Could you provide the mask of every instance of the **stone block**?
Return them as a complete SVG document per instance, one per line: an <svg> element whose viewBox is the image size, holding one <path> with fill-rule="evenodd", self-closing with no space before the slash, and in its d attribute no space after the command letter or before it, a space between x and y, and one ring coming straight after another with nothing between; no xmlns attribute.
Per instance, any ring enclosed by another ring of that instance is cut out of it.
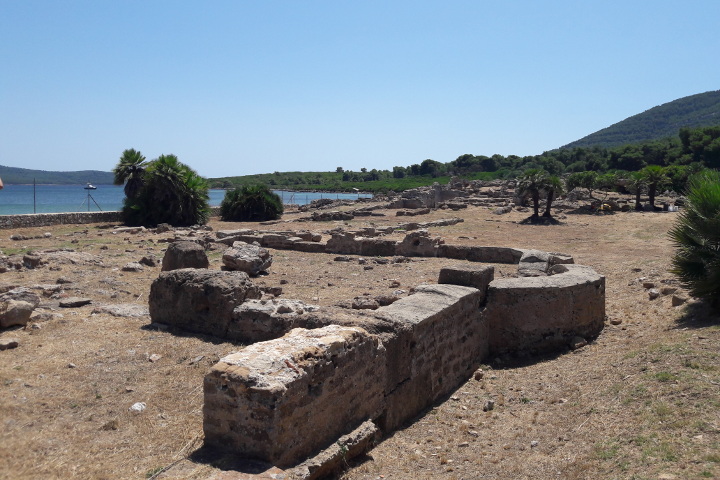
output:
<svg viewBox="0 0 720 480"><path fill-rule="evenodd" d="M484 315L489 320L490 336L490 351L494 354L513 352L545 352L563 348L575 336L591 339L596 338L603 329L605 314L605 277L596 273L592 268L578 265L556 265L550 269L551 276L497 279L490 282Z"/></svg>
<svg viewBox="0 0 720 480"><path fill-rule="evenodd" d="M476 288L480 291L481 297L480 303L484 302L488 285L494 278L494 266L468 265L458 265L450 267L443 267L440 272L438 282L440 284L449 284L458 285Z"/></svg>
<svg viewBox="0 0 720 480"><path fill-rule="evenodd" d="M162 271L168 271L186 268L208 268L209 262L207 255L203 246L198 243L191 241L178 241L170 244L165 253L162 262Z"/></svg>
<svg viewBox="0 0 720 480"><path fill-rule="evenodd" d="M480 315L481 292L475 288L453 285L424 285L416 288L416 293L377 310L376 315L394 324L394 333L384 338L387 354L387 373L386 392L387 410L381 421L382 429L394 429L417 414L436 400L449 393L471 376L488 352L488 323Z"/></svg>
<svg viewBox="0 0 720 480"><path fill-rule="evenodd" d="M221 359L204 379L204 431L206 445L244 457L262 460L282 468L296 465L309 456L333 444L341 436L351 432L367 420L378 417L384 408L383 379L385 375L385 348L377 339L361 328L332 325L315 330L295 329L282 338L254 344Z"/></svg>
<svg viewBox="0 0 720 480"><path fill-rule="evenodd" d="M149 300L149 312L153 322L175 326L188 331L222 337L226 336L234 309L248 299L256 299L261 297L260 289L252 283L246 273L234 271L214 271L202 269L181 269L161 273L151 286Z"/></svg>

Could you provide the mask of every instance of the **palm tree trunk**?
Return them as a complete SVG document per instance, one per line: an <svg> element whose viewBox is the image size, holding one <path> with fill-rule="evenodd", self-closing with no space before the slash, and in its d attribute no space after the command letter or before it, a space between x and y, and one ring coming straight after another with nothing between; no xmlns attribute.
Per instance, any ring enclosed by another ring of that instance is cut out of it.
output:
<svg viewBox="0 0 720 480"><path fill-rule="evenodd" d="M545 212L543 213L543 217L547 217L550 218L552 217L551 212L551 206L554 199L554 189L550 189L548 192L547 197L547 202Z"/></svg>

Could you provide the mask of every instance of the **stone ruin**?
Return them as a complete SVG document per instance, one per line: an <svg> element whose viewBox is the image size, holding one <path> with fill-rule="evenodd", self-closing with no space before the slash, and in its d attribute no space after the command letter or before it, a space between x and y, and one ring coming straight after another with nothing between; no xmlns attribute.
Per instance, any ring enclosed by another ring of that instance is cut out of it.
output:
<svg viewBox="0 0 720 480"><path fill-rule="evenodd" d="M221 359L204 378L204 442L206 446L240 457L263 461L281 468L291 468L300 478L317 478L330 472L341 461L366 451L380 435L390 433L460 386L487 358L507 354L559 351L578 341L594 340L603 328L605 316L605 278L589 267L574 264L569 255L511 248L446 245L423 232L413 232L398 242L337 233L328 243L275 234L252 239L245 232L222 235L230 242L254 240L263 245L297 249L343 253L437 256L466 259L472 262L517 263L520 277L494 279L494 267L474 263L441 269L437 284L416 286L415 293L372 311L311 306L296 300L260 300L261 293L244 272L184 269L162 272L152 285L149 302L152 320L194 332L249 343L246 347Z"/></svg>

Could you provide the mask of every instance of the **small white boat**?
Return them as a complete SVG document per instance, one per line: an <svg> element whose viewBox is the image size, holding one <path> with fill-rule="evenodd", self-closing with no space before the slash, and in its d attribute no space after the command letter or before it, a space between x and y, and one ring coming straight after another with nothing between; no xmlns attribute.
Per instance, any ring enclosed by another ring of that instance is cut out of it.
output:
<svg viewBox="0 0 720 480"><path fill-rule="evenodd" d="M88 184L84 187L84 189L89 190L94 190L98 188L90 183L86 183Z"/></svg>

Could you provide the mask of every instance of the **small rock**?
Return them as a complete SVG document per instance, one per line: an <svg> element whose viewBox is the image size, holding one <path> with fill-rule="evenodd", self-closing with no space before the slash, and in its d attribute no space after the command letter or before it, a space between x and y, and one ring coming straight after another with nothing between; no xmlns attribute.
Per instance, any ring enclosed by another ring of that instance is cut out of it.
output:
<svg viewBox="0 0 720 480"><path fill-rule="evenodd" d="M460 448L468 447L469 446L469 442L463 442L458 445L459 449Z"/></svg>
<svg viewBox="0 0 720 480"><path fill-rule="evenodd" d="M610 324L614 325L618 325L622 324L622 321L623 320L614 318L610 320Z"/></svg>
<svg viewBox="0 0 720 480"><path fill-rule="evenodd" d="M654 282L650 281L643 281L642 286L646 289L652 289L656 287L656 285Z"/></svg>
<svg viewBox="0 0 720 480"><path fill-rule="evenodd" d="M162 358L162 355L157 354L153 354L148 357L148 361L154 363L158 361Z"/></svg>
<svg viewBox="0 0 720 480"><path fill-rule="evenodd" d="M129 411L133 413L139 413L143 412L146 408L146 404L143 402L138 402L129 407Z"/></svg>
<svg viewBox="0 0 720 480"><path fill-rule="evenodd" d="M648 296L650 300L654 300L658 298L660 296L660 292L659 290L655 288L652 288L648 290Z"/></svg>
<svg viewBox="0 0 720 480"><path fill-rule="evenodd" d="M152 267L156 267L159 263L157 259L153 256L144 256L138 263L145 266Z"/></svg>
<svg viewBox="0 0 720 480"><path fill-rule="evenodd" d="M76 308L84 306L90 304L93 300L89 298L77 297L69 297L59 302L59 306L65 308Z"/></svg>
<svg viewBox="0 0 720 480"><path fill-rule="evenodd" d="M193 365L198 363L204 359L204 355L200 355L196 357L189 362L189 365Z"/></svg>
<svg viewBox="0 0 720 480"><path fill-rule="evenodd" d="M5 339L0 339L0 351L5 350L17 348L19 344L19 340L16 338L3 338Z"/></svg>
<svg viewBox="0 0 720 480"><path fill-rule="evenodd" d="M357 297L353 299L351 308L360 310L365 309L377 310L380 306L379 303L374 299L366 297Z"/></svg>
<svg viewBox="0 0 720 480"><path fill-rule="evenodd" d="M676 293L677 289L677 287L669 286L665 286L660 289L660 293L663 295L670 295Z"/></svg>
<svg viewBox="0 0 720 480"><path fill-rule="evenodd" d="M582 337L578 336L574 336L571 341L569 345L572 350L577 350L587 345L587 340Z"/></svg>
<svg viewBox="0 0 720 480"><path fill-rule="evenodd" d="M108 431L113 430L117 430L119 426L118 420L114 419L113 419L104 424L101 428L101 430Z"/></svg>
<svg viewBox="0 0 720 480"><path fill-rule="evenodd" d="M688 301L688 297L685 296L681 294L673 294L672 299L672 306L679 306L684 304Z"/></svg>
<svg viewBox="0 0 720 480"><path fill-rule="evenodd" d="M68 363L67 368L73 369L77 367L76 366L74 363Z"/></svg>
<svg viewBox="0 0 720 480"><path fill-rule="evenodd" d="M72 280L71 280L66 277L60 277L56 280L56 284L67 284L72 283Z"/></svg>
<svg viewBox="0 0 720 480"><path fill-rule="evenodd" d="M538 446L539 444L539 442L535 440L531 441L530 444L531 448L534 448Z"/></svg>
<svg viewBox="0 0 720 480"><path fill-rule="evenodd" d="M483 369L479 369L475 371L474 375L474 379L478 381L484 378L484 373Z"/></svg>
<svg viewBox="0 0 720 480"><path fill-rule="evenodd" d="M121 270L123 271L130 272L140 272L144 270L144 268L140 263L136 262L130 262L123 266Z"/></svg>
<svg viewBox="0 0 720 480"><path fill-rule="evenodd" d="M483 411L486 412L494 410L495 403L494 400L490 399L488 400L486 400L483 405Z"/></svg>

